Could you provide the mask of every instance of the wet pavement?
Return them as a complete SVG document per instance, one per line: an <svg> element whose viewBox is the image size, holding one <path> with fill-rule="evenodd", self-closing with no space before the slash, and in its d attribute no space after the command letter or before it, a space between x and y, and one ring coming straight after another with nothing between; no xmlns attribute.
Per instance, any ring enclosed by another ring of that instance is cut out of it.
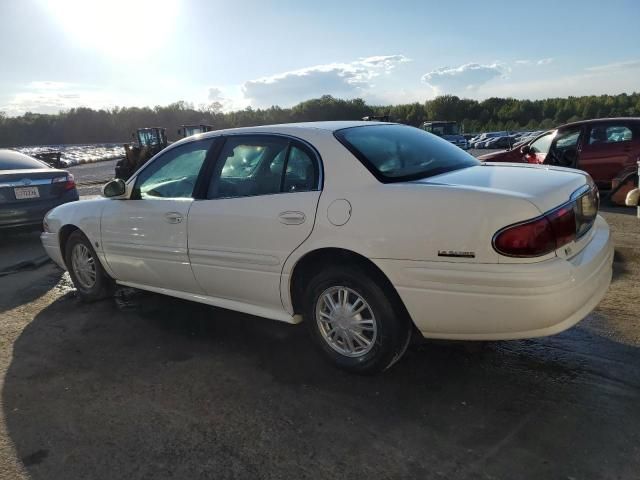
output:
<svg viewBox="0 0 640 480"><path fill-rule="evenodd" d="M640 222L630 210L617 209L604 213L613 229L616 246L615 275L611 290L595 312L577 326L557 336L533 340L476 343L423 341L412 344L405 358L383 376L357 377L331 368L313 349L303 328L130 289L120 289L114 298L93 304L79 303L67 275L51 265L0 278L0 478L66 479L95 478L247 478L640 479L640 301Z"/></svg>

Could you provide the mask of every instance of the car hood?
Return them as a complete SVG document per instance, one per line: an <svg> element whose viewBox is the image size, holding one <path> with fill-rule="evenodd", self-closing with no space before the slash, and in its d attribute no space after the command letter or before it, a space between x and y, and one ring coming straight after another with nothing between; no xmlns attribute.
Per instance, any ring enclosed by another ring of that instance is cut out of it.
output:
<svg viewBox="0 0 640 480"><path fill-rule="evenodd" d="M457 170L417 181L418 183L444 185L477 190L486 190L526 199L536 206L542 213L550 210L568 201L573 193L589 181L588 174L572 169L542 165L502 163L484 163L477 166Z"/></svg>
<svg viewBox="0 0 640 480"><path fill-rule="evenodd" d="M478 160L485 162L486 161L512 161L509 159L513 158L515 162L521 155L522 155L519 150L511 149L513 150L502 150L482 155L478 157L477 156Z"/></svg>

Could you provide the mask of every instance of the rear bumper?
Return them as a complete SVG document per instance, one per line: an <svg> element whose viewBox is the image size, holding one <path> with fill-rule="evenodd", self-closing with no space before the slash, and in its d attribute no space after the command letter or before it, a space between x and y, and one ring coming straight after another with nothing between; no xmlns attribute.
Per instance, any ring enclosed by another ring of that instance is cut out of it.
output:
<svg viewBox="0 0 640 480"><path fill-rule="evenodd" d="M74 201L79 199L78 193L76 189L67 191L61 198L49 201L40 201L8 204L0 205L0 229L41 225L46 213L57 206Z"/></svg>
<svg viewBox="0 0 640 480"><path fill-rule="evenodd" d="M534 264L475 264L436 262L417 262L393 260L376 260L377 264L387 275L396 288L415 324L425 337L468 340L495 340L527 338L556 334L573 326L591 312L605 295L612 278L613 247L607 223L599 216L594 225L594 233L588 245L577 255L569 259L555 258Z"/></svg>

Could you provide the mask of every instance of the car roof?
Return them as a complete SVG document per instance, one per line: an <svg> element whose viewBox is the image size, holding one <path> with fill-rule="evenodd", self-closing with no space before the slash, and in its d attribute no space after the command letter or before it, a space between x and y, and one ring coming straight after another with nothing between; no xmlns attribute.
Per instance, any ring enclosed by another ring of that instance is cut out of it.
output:
<svg viewBox="0 0 640 480"><path fill-rule="evenodd" d="M583 120L564 124L558 127L558 129L567 127L578 126L595 123L623 122L640 122L640 117L614 117L610 118L600 118Z"/></svg>
<svg viewBox="0 0 640 480"><path fill-rule="evenodd" d="M284 130L293 131L299 130L302 131L315 131L319 130L329 132L334 132L341 129L353 127L368 126L385 124L392 125L396 123L388 122L366 121L319 121L317 122L309 122L291 123L264 125L226 129L203 133L199 138L206 138L226 133L235 133L269 131L275 132Z"/></svg>

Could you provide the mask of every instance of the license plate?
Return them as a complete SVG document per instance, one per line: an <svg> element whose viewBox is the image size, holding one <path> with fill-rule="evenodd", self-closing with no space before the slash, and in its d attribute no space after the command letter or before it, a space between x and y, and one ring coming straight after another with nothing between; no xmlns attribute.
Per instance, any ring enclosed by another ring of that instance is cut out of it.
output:
<svg viewBox="0 0 640 480"><path fill-rule="evenodd" d="M23 187L21 188L14 188L15 196L17 200L38 198L40 197L38 187Z"/></svg>

